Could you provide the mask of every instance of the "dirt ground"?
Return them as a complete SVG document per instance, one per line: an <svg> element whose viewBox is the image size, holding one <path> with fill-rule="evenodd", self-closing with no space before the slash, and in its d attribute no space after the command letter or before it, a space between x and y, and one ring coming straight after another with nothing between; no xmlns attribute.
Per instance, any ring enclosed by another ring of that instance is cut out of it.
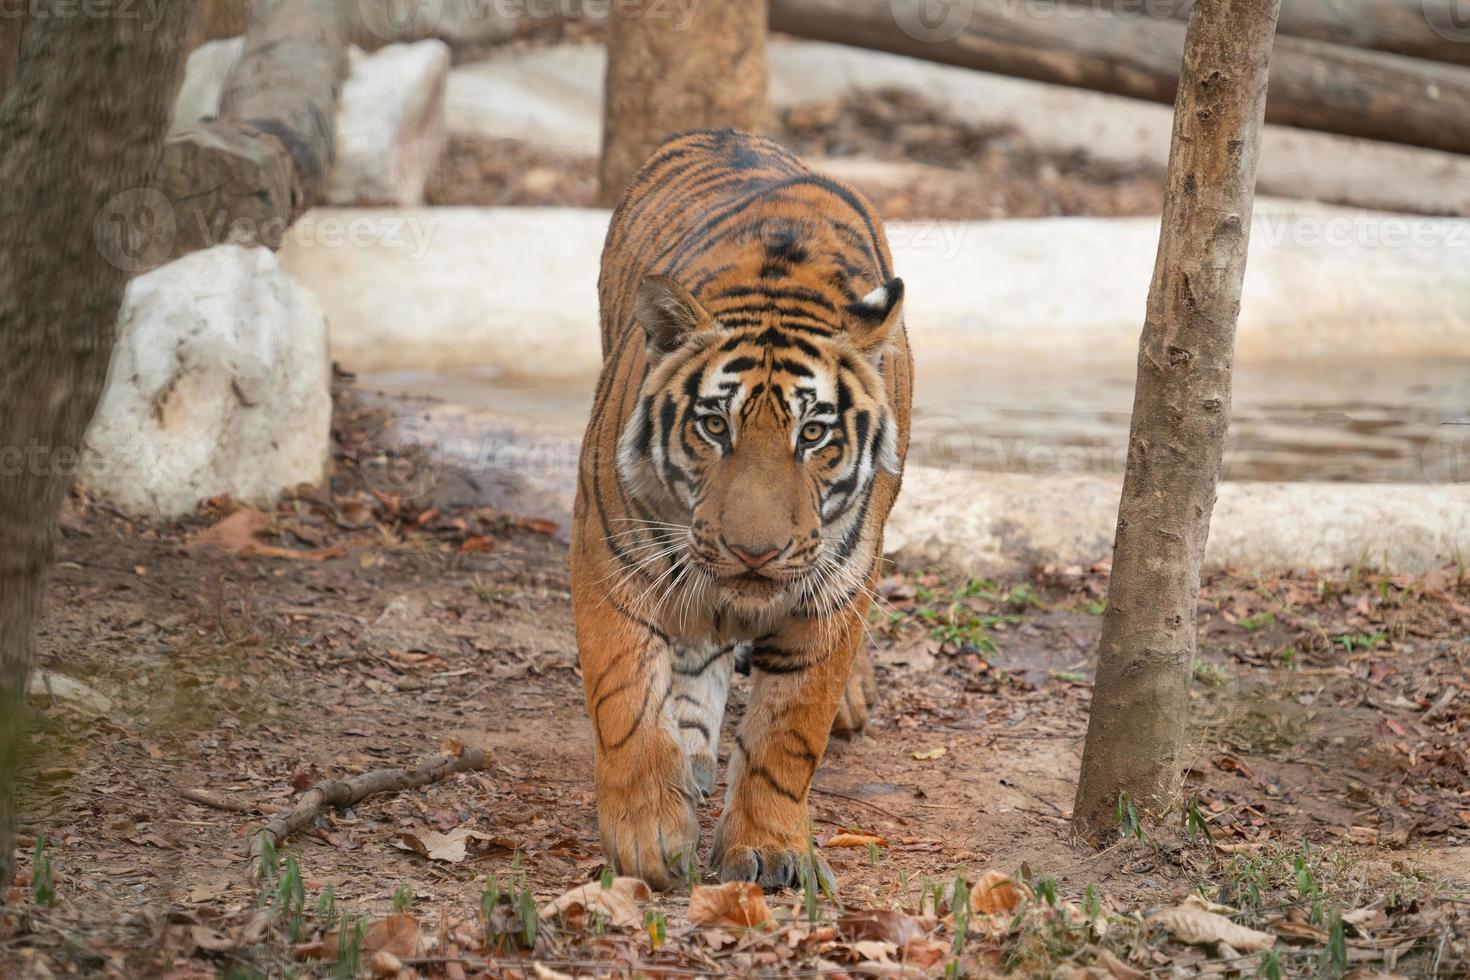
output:
<svg viewBox="0 0 1470 980"><path fill-rule="evenodd" d="M79 495L70 506L40 634L40 678L23 795L26 862L0 922L0 976L139 976L464 975L1060 975L1470 975L1470 580L1462 567L1419 577L1346 569L1339 575L1211 576L1204 585L1184 826L1142 829L1098 854L1072 847L1066 834L1106 586L1106 567L1041 569L1007 582L959 581L904 567L885 580L872 628L882 694L867 736L831 745L811 794L814 843L840 879L836 896L771 895L775 926L692 925L687 891L635 900L636 918L568 911L541 921L529 946L523 926L541 904L603 874L560 528L487 504L472 474L445 475L419 500L375 492L385 460L361 447L379 412L347 393L338 401L336 471L329 488L304 488L266 516L221 500L174 524L139 522ZM257 879L245 857L249 834L318 780L404 765L464 746L488 749L486 768L326 814L282 844L277 870ZM1224 939L1188 944L1160 913L1208 902L1229 919L1277 938L1273 950L1249 953ZM1018 882L993 916L968 907L952 882L992 871ZM718 810L703 808L704 847Z"/></svg>
<svg viewBox="0 0 1470 980"><path fill-rule="evenodd" d="M1124 168L1079 155L1046 154L1031 147L1011 128L979 129L950 117L919 95L899 89L797 107L781 113L773 134L821 168L824 160L858 160L903 166L884 174L879 167L841 175L863 191L887 220L982 220L1073 215L1110 216L1155 215L1162 212L1162 168ZM512 140L482 141L452 138L426 193L430 203L445 205L593 206L597 188L595 156L558 153Z"/></svg>

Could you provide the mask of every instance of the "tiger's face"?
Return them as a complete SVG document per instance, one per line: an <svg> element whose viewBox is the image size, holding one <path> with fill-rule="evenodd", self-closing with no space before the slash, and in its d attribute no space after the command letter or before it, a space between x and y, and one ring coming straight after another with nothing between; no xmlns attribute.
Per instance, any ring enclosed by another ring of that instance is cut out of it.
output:
<svg viewBox="0 0 1470 980"><path fill-rule="evenodd" d="M896 279L836 313L830 331L783 326L778 318L728 327L673 280L651 276L641 285L636 315L648 334L651 366L620 444L619 470L625 486L664 528L659 536L695 573L689 578L714 588L722 604L749 612L801 603L816 607L840 604L867 575L870 543L862 540L869 495L878 472L898 473L897 428L877 365L901 316L902 281Z"/></svg>

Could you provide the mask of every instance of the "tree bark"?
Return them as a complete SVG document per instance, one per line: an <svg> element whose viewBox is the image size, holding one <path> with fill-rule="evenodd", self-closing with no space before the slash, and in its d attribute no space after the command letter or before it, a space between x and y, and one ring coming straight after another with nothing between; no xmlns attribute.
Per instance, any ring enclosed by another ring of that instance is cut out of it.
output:
<svg viewBox="0 0 1470 980"><path fill-rule="evenodd" d="M26 683L33 657L35 623L44 574L52 558L57 513L75 471L81 442L103 387L127 273L115 259L130 233L125 203L142 194L156 166L177 87L191 5L185 0L164 0L155 17L38 16L28 22L13 83L0 112L0 365L0 901L12 876L16 770L21 756Z"/></svg>
<svg viewBox="0 0 1470 980"><path fill-rule="evenodd" d="M610 16L599 199L605 205L614 204L632 176L666 135L695 128L731 128L758 132L768 125L765 43L766 4L752 0L723 0L686 7L643 5L643 13Z"/></svg>
<svg viewBox="0 0 1470 980"><path fill-rule="evenodd" d="M1470 65L1470 16L1456 10L1456 0L1291 0L1283 5L1277 35L1306 38L1463 66ZM1135 12L1187 21L1193 7L1193 0L1178 0L1172 4L1146 3L1141 0L1105 0L1104 7L1122 13ZM1077 0L1079 6L1095 6L1098 0Z"/></svg>
<svg viewBox="0 0 1470 980"><path fill-rule="evenodd" d="M771 29L805 37L853 45L974 69L1161 102L1174 102L1185 26L1166 20L1144 20L1101 12L1064 13L1001 0L978 0L941 6L930 0L770 0ZM1470 154L1470 70L1299 38L1277 40L1266 119L1270 123ZM930 10L944 10L944 17L927 19Z"/></svg>
<svg viewBox="0 0 1470 980"><path fill-rule="evenodd" d="M1074 832L1091 843L1103 843L1116 826L1118 801L1126 798L1142 815L1163 816L1177 803L1182 748L1196 645L1195 621L1200 572L1229 422L1235 329L1246 262L1272 40L1281 0L1199 0L1189 25L1173 128L1160 240L1140 345L1129 445L1092 706L1073 819Z"/></svg>
<svg viewBox="0 0 1470 980"><path fill-rule="evenodd" d="M17 65L29 7L22 5L13 9L0 4L0 102L2 102Z"/></svg>

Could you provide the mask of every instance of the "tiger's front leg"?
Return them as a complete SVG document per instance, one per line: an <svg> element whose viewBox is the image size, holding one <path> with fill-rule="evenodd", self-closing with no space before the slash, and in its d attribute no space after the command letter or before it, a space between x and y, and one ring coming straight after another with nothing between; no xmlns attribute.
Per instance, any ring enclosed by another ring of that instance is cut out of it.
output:
<svg viewBox="0 0 1470 980"><path fill-rule="evenodd" d="M823 619L794 620L775 635L756 642L750 655L755 688L735 738L729 794L713 840L712 861L723 881L750 880L769 890L797 886L808 851L808 787L824 753L835 715L843 699L854 654L864 635L860 610L853 604ZM830 870L819 860L816 872L832 885Z"/></svg>
<svg viewBox="0 0 1470 980"><path fill-rule="evenodd" d="M696 805L701 796L685 750L680 742L672 707L675 688L670 640L658 628L620 611L611 602L598 599L579 604L576 621L587 708L595 736L595 787L600 833L605 855L618 873L640 877L652 887L664 891L684 879L694 860L699 832Z"/></svg>

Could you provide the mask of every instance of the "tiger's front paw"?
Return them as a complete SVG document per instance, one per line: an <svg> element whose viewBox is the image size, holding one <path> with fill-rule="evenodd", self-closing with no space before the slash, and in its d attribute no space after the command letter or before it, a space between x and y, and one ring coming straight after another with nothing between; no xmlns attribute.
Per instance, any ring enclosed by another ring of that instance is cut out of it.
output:
<svg viewBox="0 0 1470 980"><path fill-rule="evenodd" d="M599 825L604 852L617 873L639 877L656 890L666 890L687 879L694 861L700 831L696 807L701 795L686 760L674 745L674 758L617 771L599 762L597 786Z"/></svg>
<svg viewBox="0 0 1470 980"><path fill-rule="evenodd" d="M732 843L714 853L712 862L717 866L721 882L738 881L754 881L765 891L775 891L787 888L800 888L803 883L803 870L812 863L819 888L833 894L836 889L836 879L823 858L811 858L805 845L764 844L760 845Z"/></svg>
<svg viewBox="0 0 1470 980"><path fill-rule="evenodd" d="M861 649L854 658L846 687L831 727L832 734L849 738L862 732L868 724L872 707L876 702L876 684L874 671L867 649Z"/></svg>
<svg viewBox="0 0 1470 980"><path fill-rule="evenodd" d="M767 891L801 887L803 880L803 872L810 864L820 888L835 893L836 881L829 867L821 857L815 857L803 835L784 840L744 833L734 827L726 816L717 828L710 863L717 869L721 881L754 881Z"/></svg>

